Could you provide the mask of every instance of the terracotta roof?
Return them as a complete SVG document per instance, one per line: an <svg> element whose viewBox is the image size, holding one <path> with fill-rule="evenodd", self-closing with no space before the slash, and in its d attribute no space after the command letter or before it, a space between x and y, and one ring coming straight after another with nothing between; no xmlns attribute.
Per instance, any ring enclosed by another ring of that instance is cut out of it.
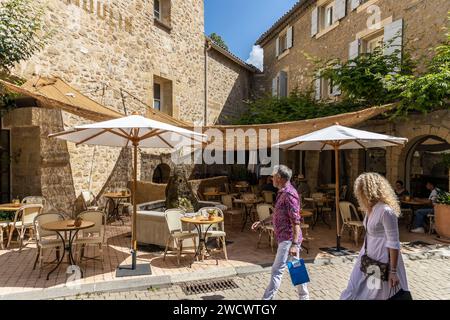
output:
<svg viewBox="0 0 450 320"><path fill-rule="evenodd" d="M279 134L279 142L285 141L317 130L325 128L336 123L345 126L354 126L379 115L396 106L393 103L388 105L372 107L354 112L313 119L268 124L252 125L216 125L208 127L204 127L204 131L210 128L218 129L225 133L227 129L235 130L242 129L247 135L257 139L259 145L263 144L269 146L272 144L270 134L270 130L278 130ZM211 144L217 149L234 150L235 146L231 148L227 148L226 143L218 138L218 139ZM250 139L246 138L245 149L255 149L256 145L249 146ZM265 140L261 139L265 135L259 136L259 130L269 131Z"/></svg>
<svg viewBox="0 0 450 320"><path fill-rule="evenodd" d="M305 7L306 6L311 3L315 2L317 0L299 0L293 7L274 23L267 31L263 33L255 43L255 45L261 45L274 31L285 23L286 23L289 18L301 8Z"/></svg>
<svg viewBox="0 0 450 320"><path fill-rule="evenodd" d="M205 36L207 43L211 45L211 48L215 49L218 52L222 54L239 65L252 72L258 73L261 72L258 68L252 65L245 62L235 55L229 51L216 44L212 39L205 35Z"/></svg>
<svg viewBox="0 0 450 320"><path fill-rule="evenodd" d="M29 80L21 86L16 85L0 79L0 84L12 92L25 96L35 98L39 107L48 108L60 109L93 121L102 121L122 117L126 115L102 105L91 99L56 76L51 78L45 77L36 77ZM178 126L192 126L192 124L176 119L166 114L156 110L148 108L146 116L155 120Z"/></svg>

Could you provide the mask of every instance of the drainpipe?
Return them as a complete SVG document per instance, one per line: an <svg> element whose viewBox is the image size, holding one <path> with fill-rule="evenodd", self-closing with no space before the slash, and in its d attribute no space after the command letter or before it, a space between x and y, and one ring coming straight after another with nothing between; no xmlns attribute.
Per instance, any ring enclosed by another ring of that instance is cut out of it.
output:
<svg viewBox="0 0 450 320"><path fill-rule="evenodd" d="M205 87L204 89L205 93L204 116L204 126L208 125L207 124L207 120L208 98L208 53L212 47L211 42L208 40L206 40L205 53L205 78Z"/></svg>

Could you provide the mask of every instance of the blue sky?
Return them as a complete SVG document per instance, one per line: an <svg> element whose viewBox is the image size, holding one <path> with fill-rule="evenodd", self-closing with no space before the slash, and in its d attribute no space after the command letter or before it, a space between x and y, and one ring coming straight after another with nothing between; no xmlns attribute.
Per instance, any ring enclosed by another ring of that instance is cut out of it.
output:
<svg viewBox="0 0 450 320"><path fill-rule="evenodd" d="M231 51L245 61L248 59L254 43L259 37L264 32L278 19L295 4L298 0L205 0L205 33L208 35L214 32L222 36Z"/></svg>

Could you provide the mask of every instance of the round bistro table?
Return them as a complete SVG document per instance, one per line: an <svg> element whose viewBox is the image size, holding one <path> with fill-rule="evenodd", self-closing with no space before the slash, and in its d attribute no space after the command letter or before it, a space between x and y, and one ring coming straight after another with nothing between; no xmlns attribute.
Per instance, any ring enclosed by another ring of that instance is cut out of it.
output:
<svg viewBox="0 0 450 320"><path fill-rule="evenodd" d="M87 229L93 227L96 223L89 221L82 221L80 226L75 226L74 224L75 220L65 220L61 221L57 221L44 224L41 226L44 230L56 232L63 244L63 253L60 258L57 264L47 275L47 280L49 280L49 276L59 267L63 260L65 255L66 250L68 252L69 262L72 265L76 265L75 261L73 257L72 250L73 241L80 230ZM68 243L66 246L66 241L61 232L67 233L68 231L69 235ZM81 277L83 277L83 272L80 267Z"/></svg>
<svg viewBox="0 0 450 320"><path fill-rule="evenodd" d="M199 239L199 243L193 260L190 266L194 263L197 257L201 256L203 262L203 254L205 250L211 256L211 251L207 247L206 243L206 239L209 229L215 224L222 222L225 219L222 217L214 216L213 219L206 218L200 215L192 218L186 217L181 217L181 221L189 224L193 224L196 229L198 233ZM205 231L202 233L202 226L207 226ZM218 260L216 257L216 263L218 266Z"/></svg>
<svg viewBox="0 0 450 320"><path fill-rule="evenodd" d="M120 217L119 208L120 204L125 200L129 199L132 195L129 193L115 192L107 192L102 195L111 201L112 201L113 205L113 211L109 214L107 218L108 222L112 222L114 218L114 220L119 220L124 224L124 220Z"/></svg>

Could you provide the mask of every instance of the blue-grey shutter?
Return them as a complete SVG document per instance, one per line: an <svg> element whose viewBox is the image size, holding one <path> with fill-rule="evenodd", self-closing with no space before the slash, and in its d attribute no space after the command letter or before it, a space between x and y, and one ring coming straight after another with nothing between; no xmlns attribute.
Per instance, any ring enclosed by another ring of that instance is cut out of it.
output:
<svg viewBox="0 0 450 320"><path fill-rule="evenodd" d="M334 85L333 88L333 94L334 96L338 96L341 95L341 90L339 85ZM340 69L340 65L336 65L335 64L334 69Z"/></svg>
<svg viewBox="0 0 450 320"><path fill-rule="evenodd" d="M293 45L293 27L291 26L289 26L287 32L287 48L290 49Z"/></svg>
<svg viewBox="0 0 450 320"><path fill-rule="evenodd" d="M311 19L311 37L314 37L318 32L318 15L319 11L317 7L313 9Z"/></svg>
<svg viewBox="0 0 450 320"><path fill-rule="evenodd" d="M315 92L315 100L321 100L321 84L322 80L319 76L319 74L316 74L316 78L317 77L314 82Z"/></svg>
<svg viewBox="0 0 450 320"><path fill-rule="evenodd" d="M399 19L385 26L384 31L384 55L390 55L394 53L398 50L399 58L401 58L402 51L403 37L403 20Z"/></svg>
<svg viewBox="0 0 450 320"><path fill-rule="evenodd" d="M278 76L276 76L272 81L272 96L274 97L278 96Z"/></svg>
<svg viewBox="0 0 450 320"><path fill-rule="evenodd" d="M351 0L351 8L352 12L354 10L361 4L361 0Z"/></svg>
<svg viewBox="0 0 450 320"><path fill-rule="evenodd" d="M277 58L279 56L280 48L280 39L279 36L276 40L276 54Z"/></svg>
<svg viewBox="0 0 450 320"><path fill-rule="evenodd" d="M282 97L287 97L288 95L288 77L286 72L282 71L281 71L279 75L279 96Z"/></svg>
<svg viewBox="0 0 450 320"><path fill-rule="evenodd" d="M355 59L359 54L360 40L358 39L350 43L349 48L349 60Z"/></svg>
<svg viewBox="0 0 450 320"><path fill-rule="evenodd" d="M333 22L339 21L340 20L344 18L346 14L346 0L335 0L334 8L333 13Z"/></svg>

